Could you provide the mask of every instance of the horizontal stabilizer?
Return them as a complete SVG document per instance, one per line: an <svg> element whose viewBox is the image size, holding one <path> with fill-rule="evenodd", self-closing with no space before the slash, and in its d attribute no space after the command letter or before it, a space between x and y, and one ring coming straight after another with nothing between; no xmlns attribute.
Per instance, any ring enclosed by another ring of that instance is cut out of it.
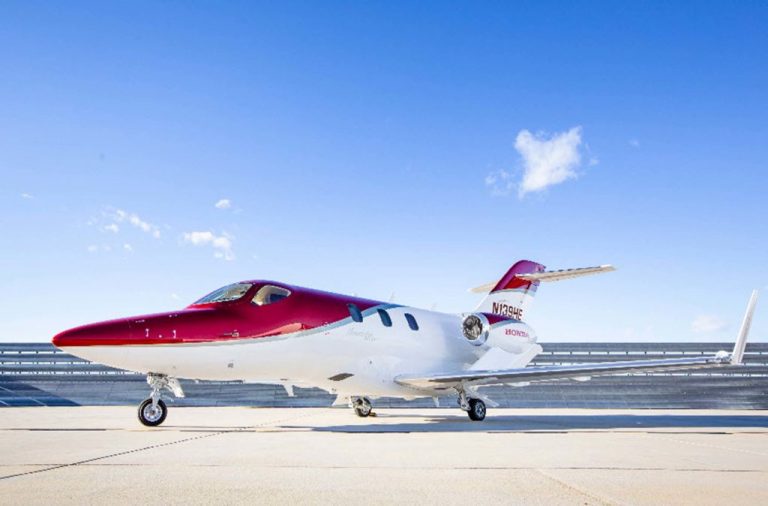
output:
<svg viewBox="0 0 768 506"><path fill-rule="evenodd" d="M612 265L607 264L601 266L581 268L567 269L552 271L546 271L542 272L516 275L517 277L531 281L557 281L606 272L614 271L615 269Z"/></svg>
<svg viewBox="0 0 768 506"><path fill-rule="evenodd" d="M558 270L515 274L516 278L532 282L537 281L551 282L607 272L614 271L615 267L609 264L592 267L567 269ZM497 284L497 282L490 282L470 289L471 293L489 293Z"/></svg>
<svg viewBox="0 0 768 506"><path fill-rule="evenodd" d="M469 291L473 293L486 293L493 289L497 283L498 282L494 281L493 282L489 282L479 286L470 289Z"/></svg>

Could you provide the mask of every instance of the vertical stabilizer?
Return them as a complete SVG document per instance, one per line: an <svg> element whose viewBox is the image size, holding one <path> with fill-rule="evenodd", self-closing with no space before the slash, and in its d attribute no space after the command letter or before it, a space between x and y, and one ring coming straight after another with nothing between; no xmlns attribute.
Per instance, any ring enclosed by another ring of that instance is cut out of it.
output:
<svg viewBox="0 0 768 506"><path fill-rule="evenodd" d="M487 296L481 301L476 310L480 312L492 313L521 320L533 299L539 284L539 280L530 280L519 277L517 275L540 273L546 269L543 265L527 260L522 260L515 263L500 280L491 287Z"/></svg>

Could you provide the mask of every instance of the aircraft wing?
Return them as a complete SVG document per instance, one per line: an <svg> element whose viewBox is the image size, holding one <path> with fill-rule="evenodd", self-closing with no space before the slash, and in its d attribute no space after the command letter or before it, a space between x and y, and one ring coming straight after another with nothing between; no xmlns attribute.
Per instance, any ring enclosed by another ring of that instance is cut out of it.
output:
<svg viewBox="0 0 768 506"><path fill-rule="evenodd" d="M402 375L395 377L395 381L400 384L424 390L445 390L453 388L516 383L527 383L565 379L580 379L594 376L678 370L686 370L717 366L738 365L742 363L748 335L759 291L754 290L748 303L747 310L732 352L721 351L711 356L688 357L672 359L625 361L566 365L536 366L495 370L467 370L455 372L419 375Z"/></svg>
<svg viewBox="0 0 768 506"><path fill-rule="evenodd" d="M396 383L422 389L437 390L453 388L460 385L469 386L495 385L513 383L527 383L565 379L579 379L602 375L611 375L631 373L693 369L730 363L730 355L726 353L713 356L673 359L628 361L566 365L562 366L536 366L512 369L479 371L464 371L453 373L442 373L427 375L402 375L395 378Z"/></svg>

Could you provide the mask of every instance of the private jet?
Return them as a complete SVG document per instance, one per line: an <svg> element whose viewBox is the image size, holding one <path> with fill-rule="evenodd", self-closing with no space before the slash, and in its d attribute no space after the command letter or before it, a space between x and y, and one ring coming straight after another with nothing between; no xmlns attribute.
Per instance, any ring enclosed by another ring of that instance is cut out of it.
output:
<svg viewBox="0 0 768 506"><path fill-rule="evenodd" d="M280 384L291 397L295 386L318 387L337 396L334 405L349 405L360 418L372 414L372 399L387 397L408 399L433 398L437 406L440 397L457 394L459 407L475 422L485 419L487 406L497 405L479 390L486 385L524 386L536 381L583 380L596 376L741 365L758 291L753 292L733 350L708 356L585 364L534 366L528 365L542 350L534 330L523 321L540 284L612 271L612 265L550 271L536 262L520 260L497 281L472 290L486 295L472 313L450 314L263 280L241 281L213 291L182 310L113 320L82 326L59 333L51 340L58 349L87 360L146 375L151 394L139 405L138 418L146 426L160 426L169 412L163 395L185 396L178 379L233 381Z"/></svg>

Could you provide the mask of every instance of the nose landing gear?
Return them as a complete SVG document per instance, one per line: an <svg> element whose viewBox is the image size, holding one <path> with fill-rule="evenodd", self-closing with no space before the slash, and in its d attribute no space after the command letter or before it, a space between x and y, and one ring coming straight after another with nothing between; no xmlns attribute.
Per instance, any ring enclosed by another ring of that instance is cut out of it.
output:
<svg viewBox="0 0 768 506"><path fill-rule="evenodd" d="M177 398L183 398L185 395L177 379L169 377L165 375L151 373L147 375L147 382L152 389L150 397L142 402L139 406L138 413L138 419L143 425L152 427L157 426L163 423L167 416L168 409L165 403L162 399L162 390L165 389L169 391Z"/></svg>

